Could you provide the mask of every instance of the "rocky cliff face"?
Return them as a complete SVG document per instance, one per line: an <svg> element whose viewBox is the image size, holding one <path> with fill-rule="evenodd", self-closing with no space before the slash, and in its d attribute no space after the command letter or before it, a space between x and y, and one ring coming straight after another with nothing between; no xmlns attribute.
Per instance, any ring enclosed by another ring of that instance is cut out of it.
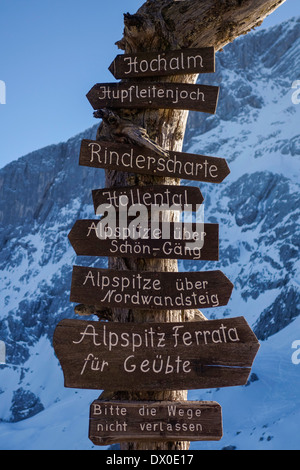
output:
<svg viewBox="0 0 300 470"><path fill-rule="evenodd" d="M296 327L299 323L299 166L300 144L299 121L300 106L292 103L292 82L300 77L300 19L295 19L271 29L251 34L238 40L217 55L217 73L200 77L199 83L221 85L219 105L215 116L198 113L190 113L184 151L226 158L231 170L229 177L220 185L198 184L205 198L205 220L220 224L220 259L219 263L180 261L180 270L221 269L236 286L228 306L204 311L209 318L245 316L263 344L248 387L216 392L193 392L193 399L216 399L223 406L228 428L224 440L214 448L230 446L238 448L274 448L284 441L286 447L292 446L294 441L287 431L288 423L298 419L295 408L299 400L292 387L286 387L286 377L294 377L295 367L290 360L290 343L297 338ZM79 149L82 138L95 138L96 126L64 143L48 147L17 160L0 171L0 269L1 287L0 310L0 337L7 345L7 366L0 366L0 447L8 448L92 448L87 438L88 408L91 401L96 398L95 392L64 390L61 370L52 348L52 337L55 326L63 318L73 318L73 306L69 301L72 265L76 264L105 267L106 259L77 258L66 237L77 218L94 218L91 190L104 187L104 171L78 166ZM245 407L257 414L258 396L271 403L274 411L259 408L255 432L245 417L243 432L237 433L239 419ZM283 400L286 405L283 425L279 427L275 414ZM35 439L20 425L27 418L29 429L35 429ZM267 437L265 424L274 426ZM278 368L283 359L286 376ZM235 419L229 406L236 404ZM181 183L196 186L196 182L183 181ZM205 448L204 444L196 443L194 448ZM266 360L273 354L278 361ZM271 387L275 394L270 397L268 391ZM287 438L281 437L284 428ZM296 387L297 379L290 382Z"/></svg>

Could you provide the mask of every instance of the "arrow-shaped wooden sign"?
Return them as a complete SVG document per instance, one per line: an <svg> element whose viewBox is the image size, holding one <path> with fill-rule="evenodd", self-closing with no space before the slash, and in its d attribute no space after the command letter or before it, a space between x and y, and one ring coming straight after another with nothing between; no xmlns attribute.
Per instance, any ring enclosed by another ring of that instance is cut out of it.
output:
<svg viewBox="0 0 300 470"><path fill-rule="evenodd" d="M185 49L163 52L144 52L132 54L121 54L116 57L109 68L110 71L116 79L137 78L135 77L166 76L188 74L211 73L215 73L215 51L213 46L208 48L190 49Z"/></svg>
<svg viewBox="0 0 300 470"><path fill-rule="evenodd" d="M101 210L114 208L117 211L124 209L126 210L132 206L143 206L150 210L152 206L165 208L163 210L176 210L188 212L196 211L203 202L204 199L200 190L198 187L166 185L155 185L151 186L137 186L117 188L96 189L92 191L95 213L101 214Z"/></svg>
<svg viewBox="0 0 300 470"><path fill-rule="evenodd" d="M73 227L68 236L69 240L77 255L86 256L102 256L132 258L149 258L202 260L219 261L219 224L184 224L171 222L167 223L159 223L153 227L148 227L148 220L138 224L133 221L116 225L107 221L106 217L99 221L95 220L78 220Z"/></svg>
<svg viewBox="0 0 300 470"><path fill-rule="evenodd" d="M204 85L169 83L145 82L138 82L136 83L100 83L95 85L86 95L92 107L96 110L104 108L124 108L179 109L190 110L215 114L217 106L219 94L219 87Z"/></svg>
<svg viewBox="0 0 300 470"><path fill-rule="evenodd" d="M179 152L169 151L169 157L164 157L160 156L155 152L137 145L115 143L117 142L83 140L81 146L79 164L85 166L134 173L176 178L199 181L210 183L221 183L230 172L226 160L221 158L212 157Z"/></svg>
<svg viewBox="0 0 300 470"><path fill-rule="evenodd" d="M73 271L70 301L78 303L84 303L88 305L100 305L115 308L170 310L175 310L205 308L214 308L228 304L234 286L225 275L220 271L175 273L165 272L145 272L106 270L88 267L74 266Z"/></svg>
<svg viewBox="0 0 300 470"><path fill-rule="evenodd" d="M222 417L222 409L218 403L209 401L201 402L181 401L173 402L159 401L161 402L109 401L95 400L90 406L89 438L95 445L102 446L123 442L150 441L169 441L173 440L200 441L219 441L223 436Z"/></svg>
<svg viewBox="0 0 300 470"><path fill-rule="evenodd" d="M244 318L238 318L186 323L129 323L99 322L76 320L62 320L55 329L53 342L55 351L63 370L66 387L117 391L150 390L183 390L211 388L246 385L254 359L259 348L257 339Z"/></svg>

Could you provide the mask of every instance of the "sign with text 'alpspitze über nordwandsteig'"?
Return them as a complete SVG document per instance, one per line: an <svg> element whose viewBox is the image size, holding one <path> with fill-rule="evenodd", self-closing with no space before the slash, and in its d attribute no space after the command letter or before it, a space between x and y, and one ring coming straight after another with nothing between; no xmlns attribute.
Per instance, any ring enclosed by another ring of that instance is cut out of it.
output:
<svg viewBox="0 0 300 470"><path fill-rule="evenodd" d="M123 308L147 310L151 309L162 310L175 310L205 308L214 308L228 304L234 286L230 281L221 271L189 272L182 273L174 272L156 272L122 271L79 266L73 266L70 301L90 305L99 305L114 308Z"/></svg>

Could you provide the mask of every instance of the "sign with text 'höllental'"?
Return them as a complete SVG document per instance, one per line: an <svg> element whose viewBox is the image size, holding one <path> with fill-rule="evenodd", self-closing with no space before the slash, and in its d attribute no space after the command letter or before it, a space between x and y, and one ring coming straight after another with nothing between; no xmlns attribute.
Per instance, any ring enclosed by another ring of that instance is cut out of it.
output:
<svg viewBox="0 0 300 470"><path fill-rule="evenodd" d="M63 320L57 325L54 335L54 348L63 370L66 387L118 391L149 390L175 390L213 388L242 385L246 385L259 345L257 339L244 318L237 318L197 322L177 323L122 323L73 320Z"/></svg>
<svg viewBox="0 0 300 470"><path fill-rule="evenodd" d="M108 210L112 207L118 211L133 206L145 206L148 210L153 206L158 206L165 210L176 210L188 212L194 211L205 201L199 187L166 185L153 185L151 186L136 186L117 188L96 189L92 191L93 201L96 215L102 214L101 210Z"/></svg>
<svg viewBox="0 0 300 470"><path fill-rule="evenodd" d="M90 406L89 439L96 445L108 445L120 442L151 440L156 441L184 440L189 441L217 441L221 439L223 434L222 423L222 412L221 407L218 403L210 401L200 402L162 402L124 402L95 400Z"/></svg>

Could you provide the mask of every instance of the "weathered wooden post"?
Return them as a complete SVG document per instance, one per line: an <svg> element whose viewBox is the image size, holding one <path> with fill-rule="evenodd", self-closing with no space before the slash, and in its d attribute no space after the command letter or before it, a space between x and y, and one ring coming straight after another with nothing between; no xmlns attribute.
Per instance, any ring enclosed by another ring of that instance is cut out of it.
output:
<svg viewBox="0 0 300 470"><path fill-rule="evenodd" d="M99 220L77 222L68 236L78 255L109 256L109 270L74 267L71 295L71 301L82 303L75 310L82 315L94 313L111 322L104 323L64 320L55 331L54 344L65 374L65 386L104 389L102 396L92 404L90 419L90 439L99 446L120 441L122 450L187 450L190 440L221 439L221 408L216 402L187 403L187 389L240 385L246 383L258 346L258 342L243 318L212 322L206 320L199 309L227 304L233 286L223 274L217 271L208 273L178 273L177 258L218 260L218 226L205 224L202 232L206 237L198 258L195 251L186 249L186 240L169 240L167 249L162 247L162 240L149 239L138 244L130 240L99 240ZM102 118L96 142L82 141L80 164L106 169L106 191L100 190L93 193L95 208L106 201L117 207L124 193L133 204L140 200L147 208L154 199L167 200L173 194L181 194L179 205L192 199L194 204L204 202L200 192L182 193L180 178L219 183L228 175L227 163L221 158L189 155L181 152L189 109L215 114L219 88L195 85L200 72L214 72L214 53L231 41L255 27L285 0L269 0L220 2L216 0L147 0L135 15L125 14L124 38L116 44L126 53L117 57L110 66L110 70L120 83L94 85L87 96L97 116ZM174 225L178 221L176 211L169 211L163 221Z"/></svg>

